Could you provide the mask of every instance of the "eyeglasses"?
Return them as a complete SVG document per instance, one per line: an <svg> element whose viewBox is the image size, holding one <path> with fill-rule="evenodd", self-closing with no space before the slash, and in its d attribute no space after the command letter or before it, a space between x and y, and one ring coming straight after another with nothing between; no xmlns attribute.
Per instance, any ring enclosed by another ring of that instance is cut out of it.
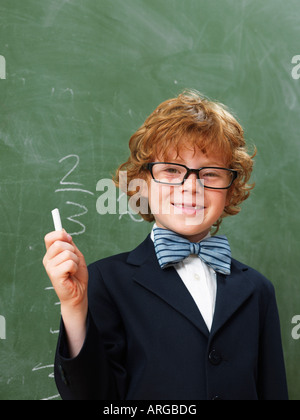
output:
<svg viewBox="0 0 300 420"><path fill-rule="evenodd" d="M186 165L164 162L155 162L153 163L148 163L147 168L150 172L155 182L163 184L174 185L174 186L181 185L186 181L190 174L195 173L198 179L205 188L216 189L229 189L239 173L235 170L217 167L204 167L197 169L189 169Z"/></svg>

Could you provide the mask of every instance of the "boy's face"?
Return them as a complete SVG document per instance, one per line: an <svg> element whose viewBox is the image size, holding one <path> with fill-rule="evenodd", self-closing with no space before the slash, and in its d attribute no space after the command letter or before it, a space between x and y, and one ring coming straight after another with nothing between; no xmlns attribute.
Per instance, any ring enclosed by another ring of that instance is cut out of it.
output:
<svg viewBox="0 0 300 420"><path fill-rule="evenodd" d="M168 229L174 231L192 242L198 242L206 236L215 222L219 219L223 212L224 208L228 203L230 198L228 190L216 190L204 188L197 179L196 174L192 172L183 185L173 186L157 183L152 180L149 183L149 204L157 225L162 228ZM167 162L182 164L192 169L197 169L203 167L227 167L226 163L221 156L203 154L199 149L195 149L184 148L178 157L175 151L168 156ZM162 160L156 159L157 163Z"/></svg>

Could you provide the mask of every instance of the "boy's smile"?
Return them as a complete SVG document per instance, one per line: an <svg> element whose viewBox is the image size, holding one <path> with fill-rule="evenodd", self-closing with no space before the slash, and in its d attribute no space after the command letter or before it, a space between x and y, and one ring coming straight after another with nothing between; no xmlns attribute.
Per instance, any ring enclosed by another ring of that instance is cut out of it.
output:
<svg viewBox="0 0 300 420"><path fill-rule="evenodd" d="M209 232L214 223L220 218L229 200L229 195L228 190L216 190L204 188L199 181L195 173L191 173L182 185L173 186L158 183L154 181L150 183L149 192L149 204L156 221L157 226L174 231L193 242L197 242L204 238ZM175 152L167 157L169 162L185 165L190 168L213 167L226 167L227 164L221 156L211 155L207 155L203 153L198 149L185 148L181 150L179 157Z"/></svg>

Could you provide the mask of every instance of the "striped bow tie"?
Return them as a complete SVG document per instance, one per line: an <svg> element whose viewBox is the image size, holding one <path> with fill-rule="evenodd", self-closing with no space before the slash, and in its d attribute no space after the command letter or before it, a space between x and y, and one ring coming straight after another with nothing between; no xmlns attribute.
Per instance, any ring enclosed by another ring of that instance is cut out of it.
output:
<svg viewBox="0 0 300 420"><path fill-rule="evenodd" d="M229 243L226 236L218 236L210 237L201 241L200 243L192 243L174 232L156 227L153 229L154 237L154 243L156 255L161 268L164 268L171 264L176 264L192 254L198 255L202 261L203 261L217 272L228 275L231 271L231 252Z"/></svg>

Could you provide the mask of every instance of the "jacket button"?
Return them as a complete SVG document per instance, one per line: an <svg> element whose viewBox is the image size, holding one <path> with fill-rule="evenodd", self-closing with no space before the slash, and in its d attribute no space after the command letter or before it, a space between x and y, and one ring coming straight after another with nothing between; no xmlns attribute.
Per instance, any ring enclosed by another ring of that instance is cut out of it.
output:
<svg viewBox="0 0 300 420"><path fill-rule="evenodd" d="M217 395L213 397L212 400L215 401L221 400L223 399L219 396Z"/></svg>
<svg viewBox="0 0 300 420"><path fill-rule="evenodd" d="M211 364L216 366L220 364L222 360L221 356L214 348L209 354L209 356L208 357Z"/></svg>
<svg viewBox="0 0 300 420"><path fill-rule="evenodd" d="M68 386L69 384L64 371L61 365L58 365L58 367L60 374L62 380L65 385Z"/></svg>

